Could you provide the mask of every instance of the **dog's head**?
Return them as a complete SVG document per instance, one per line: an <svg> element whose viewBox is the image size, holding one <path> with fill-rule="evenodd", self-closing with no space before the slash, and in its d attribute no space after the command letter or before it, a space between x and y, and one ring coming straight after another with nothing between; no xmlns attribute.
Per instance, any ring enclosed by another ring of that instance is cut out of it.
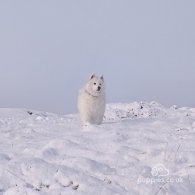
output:
<svg viewBox="0 0 195 195"><path fill-rule="evenodd" d="M92 74L89 79L86 86L87 91L91 93L92 95L97 96L100 94L102 94L104 91L104 79L103 75L101 76L97 76L94 74Z"/></svg>

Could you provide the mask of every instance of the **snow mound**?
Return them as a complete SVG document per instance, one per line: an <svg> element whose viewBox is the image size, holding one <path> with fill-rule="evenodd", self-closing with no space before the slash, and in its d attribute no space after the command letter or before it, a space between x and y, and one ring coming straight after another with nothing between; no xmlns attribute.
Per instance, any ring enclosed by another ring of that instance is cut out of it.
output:
<svg viewBox="0 0 195 195"><path fill-rule="evenodd" d="M133 119L138 118L148 118L165 117L168 113L168 109L156 102L132 102L134 103L130 103L122 104L123 103L108 104L106 108L105 119L106 120L119 120L129 118Z"/></svg>

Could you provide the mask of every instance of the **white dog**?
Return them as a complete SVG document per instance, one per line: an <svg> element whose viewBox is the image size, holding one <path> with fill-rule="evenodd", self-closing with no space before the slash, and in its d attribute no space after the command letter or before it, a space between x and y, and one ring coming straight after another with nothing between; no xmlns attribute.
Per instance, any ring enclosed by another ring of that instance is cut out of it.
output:
<svg viewBox="0 0 195 195"><path fill-rule="evenodd" d="M83 125L86 124L101 124L102 122L105 110L105 87L104 80L103 76L97 76L94 74L92 75L91 75L89 79L84 86L80 91L78 98L78 109L80 117L80 120Z"/></svg>

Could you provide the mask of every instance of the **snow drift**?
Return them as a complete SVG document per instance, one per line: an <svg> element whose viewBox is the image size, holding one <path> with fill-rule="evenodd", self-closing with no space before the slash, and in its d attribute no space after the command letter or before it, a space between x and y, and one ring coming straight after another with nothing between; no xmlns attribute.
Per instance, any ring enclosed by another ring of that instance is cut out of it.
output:
<svg viewBox="0 0 195 195"><path fill-rule="evenodd" d="M23 109L0 109L0 195L69 195L73 194L86 195L112 195L116 194L120 195L133 194L141 195L162 194L195 194L195 108L178 108L175 106L167 108L155 102L135 102L127 104L108 104L105 115L103 124L98 126L87 126L83 128L80 125L76 114L63 116L45 112Z"/></svg>

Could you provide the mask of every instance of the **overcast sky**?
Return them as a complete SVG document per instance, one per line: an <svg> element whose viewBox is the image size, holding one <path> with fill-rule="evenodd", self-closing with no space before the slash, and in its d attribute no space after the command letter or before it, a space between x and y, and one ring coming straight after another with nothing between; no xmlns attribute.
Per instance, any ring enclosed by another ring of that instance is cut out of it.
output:
<svg viewBox="0 0 195 195"><path fill-rule="evenodd" d="M168 0L158 1L144 0L140 1L126 0L14 0L0 0L0 107L7 107L28 108L64 114L76 112L76 103L78 91L91 73L104 74L106 82L107 102L115 102L150 101L157 101L167 106L175 104L179 106L195 106L195 0Z"/></svg>

